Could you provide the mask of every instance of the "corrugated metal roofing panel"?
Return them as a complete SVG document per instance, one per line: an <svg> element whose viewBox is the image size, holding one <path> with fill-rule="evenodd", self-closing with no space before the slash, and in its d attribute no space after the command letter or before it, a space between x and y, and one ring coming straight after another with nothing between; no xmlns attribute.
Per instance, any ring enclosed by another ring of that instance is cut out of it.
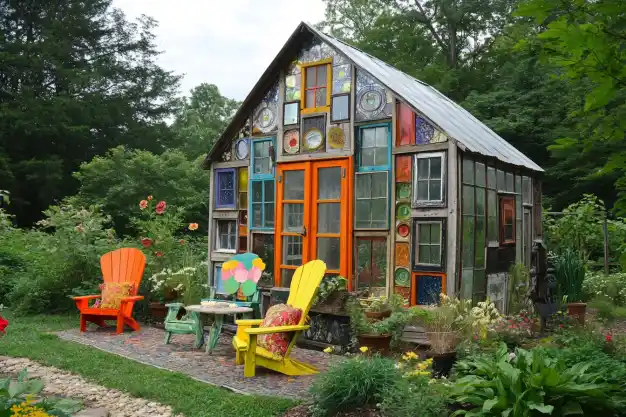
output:
<svg viewBox="0 0 626 417"><path fill-rule="evenodd" d="M536 171L543 171L543 169L473 116L466 110L451 100L434 88L418 80L382 61L331 36L325 34L308 25L310 30L349 59L356 65L367 72L391 90L415 109L423 114L447 134L456 140L469 151L496 158L503 162L523 167Z"/></svg>

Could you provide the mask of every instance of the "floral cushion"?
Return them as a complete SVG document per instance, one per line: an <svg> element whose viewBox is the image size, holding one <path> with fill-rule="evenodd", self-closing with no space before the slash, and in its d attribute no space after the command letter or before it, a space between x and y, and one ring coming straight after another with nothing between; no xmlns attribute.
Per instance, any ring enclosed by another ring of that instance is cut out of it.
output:
<svg viewBox="0 0 626 417"><path fill-rule="evenodd" d="M131 296L133 284L129 283L106 283L101 286L102 291L102 295L101 299L100 308L113 309L119 309L120 307L122 298Z"/></svg>
<svg viewBox="0 0 626 417"><path fill-rule="evenodd" d="M282 326L299 325L302 315L302 310L283 304L278 304L269 308L260 327L264 328ZM259 335L257 341L257 346L261 347L273 354L283 357L286 353L293 333L272 333L274 334Z"/></svg>

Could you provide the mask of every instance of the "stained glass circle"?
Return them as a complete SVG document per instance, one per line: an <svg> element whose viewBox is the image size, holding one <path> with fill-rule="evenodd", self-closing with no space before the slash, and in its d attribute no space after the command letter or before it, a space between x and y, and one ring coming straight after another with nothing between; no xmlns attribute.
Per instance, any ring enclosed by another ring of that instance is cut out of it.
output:
<svg viewBox="0 0 626 417"><path fill-rule="evenodd" d="M399 268L395 271L394 278L395 285L408 287L409 285L410 287L410 275L408 270L404 268Z"/></svg>
<svg viewBox="0 0 626 417"><path fill-rule="evenodd" d="M235 148L236 154L237 159L241 160L247 158L249 153L248 140L246 139L241 139L236 142Z"/></svg>
<svg viewBox="0 0 626 417"><path fill-rule="evenodd" d="M408 224L404 223L400 223L397 227L397 232L400 237L405 238L409 236L410 232L410 228Z"/></svg>
<svg viewBox="0 0 626 417"><path fill-rule="evenodd" d="M308 150L316 150L320 148L322 144L323 140L323 135L321 129L314 128L307 131L304 137L303 144L304 148Z"/></svg>
<svg viewBox="0 0 626 417"><path fill-rule="evenodd" d="M358 110L371 119L380 114L383 110L386 103L385 92L381 87L375 86L367 86L360 91L357 98L357 104Z"/></svg>
<svg viewBox="0 0 626 417"><path fill-rule="evenodd" d="M339 127L334 127L328 130L328 144L330 148L335 149L343 149L345 142L345 135L343 129Z"/></svg>
<svg viewBox="0 0 626 417"><path fill-rule="evenodd" d="M276 126L276 112L274 108L267 103L263 103L258 109L255 115L255 124L263 133L267 133L273 130Z"/></svg>
<svg viewBox="0 0 626 417"><path fill-rule="evenodd" d="M283 137L284 151L289 154L295 154L299 152L299 134L298 130L291 130L286 132L285 132Z"/></svg>

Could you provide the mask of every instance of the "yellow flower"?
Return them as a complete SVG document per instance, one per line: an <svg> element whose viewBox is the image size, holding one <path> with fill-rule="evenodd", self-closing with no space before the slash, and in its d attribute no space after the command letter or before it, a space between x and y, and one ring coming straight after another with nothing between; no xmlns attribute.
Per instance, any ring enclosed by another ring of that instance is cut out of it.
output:
<svg viewBox="0 0 626 417"><path fill-rule="evenodd" d="M424 361L424 362L429 365L431 365L433 361L433 358L429 358Z"/></svg>
<svg viewBox="0 0 626 417"><path fill-rule="evenodd" d="M363 353L364 353L368 352L369 349L367 348L369 347L363 346L358 349Z"/></svg>
<svg viewBox="0 0 626 417"><path fill-rule="evenodd" d="M332 353L333 351L334 350L330 347L328 347L323 350L326 353Z"/></svg>
<svg viewBox="0 0 626 417"><path fill-rule="evenodd" d="M428 367L428 364L424 362L420 362L422 363L419 363L417 367L418 367L418 369L423 371L424 370Z"/></svg>
<svg viewBox="0 0 626 417"><path fill-rule="evenodd" d="M262 260L261 258L255 258L252 262L252 264L253 266L258 268L260 271L264 271L266 266L266 265Z"/></svg>
<svg viewBox="0 0 626 417"><path fill-rule="evenodd" d="M223 272L225 270L229 270L234 269L238 266L239 262L240 261L234 260L230 260L228 261L223 263L222 268Z"/></svg>
<svg viewBox="0 0 626 417"><path fill-rule="evenodd" d="M407 352L402 356L403 360L408 361L412 359L416 359L418 356L415 352L411 351Z"/></svg>

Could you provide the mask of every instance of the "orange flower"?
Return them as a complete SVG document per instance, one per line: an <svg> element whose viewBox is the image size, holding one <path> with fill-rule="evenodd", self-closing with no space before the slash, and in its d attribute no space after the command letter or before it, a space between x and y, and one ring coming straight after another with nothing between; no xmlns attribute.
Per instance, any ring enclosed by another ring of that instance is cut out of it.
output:
<svg viewBox="0 0 626 417"><path fill-rule="evenodd" d="M148 201L152 201L153 200L153 196L151 195L150 194L147 198Z"/></svg>
<svg viewBox="0 0 626 417"><path fill-rule="evenodd" d="M143 238L142 237L141 242L143 246L143 247L147 248L151 246L152 242L153 241L149 238Z"/></svg>
<svg viewBox="0 0 626 417"><path fill-rule="evenodd" d="M146 200L141 200L139 204L140 209L143 210L148 207L148 201Z"/></svg>
<svg viewBox="0 0 626 417"><path fill-rule="evenodd" d="M189 230L194 231L198 229L198 224L196 223L190 223L188 227Z"/></svg>
<svg viewBox="0 0 626 417"><path fill-rule="evenodd" d="M158 202L155 208L155 212L158 214L163 214L167 206L165 201L162 201Z"/></svg>

